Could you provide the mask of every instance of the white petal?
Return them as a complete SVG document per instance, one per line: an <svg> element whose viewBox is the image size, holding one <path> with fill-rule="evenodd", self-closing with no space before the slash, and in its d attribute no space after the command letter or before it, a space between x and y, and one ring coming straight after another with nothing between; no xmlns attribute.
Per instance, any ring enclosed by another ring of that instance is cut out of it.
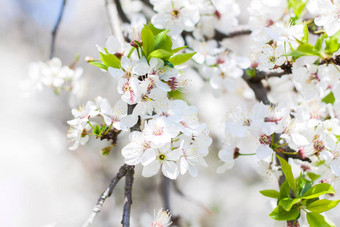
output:
<svg viewBox="0 0 340 227"><path fill-rule="evenodd" d="M262 160L269 156L273 153L273 150L267 145L259 145L256 151L256 157L261 160Z"/></svg>
<svg viewBox="0 0 340 227"><path fill-rule="evenodd" d="M148 149L146 150L145 150L141 157L141 161L142 165L146 166L147 165L148 165L154 161L155 159L156 161L156 153L154 149Z"/></svg>
<svg viewBox="0 0 340 227"><path fill-rule="evenodd" d="M143 167L142 175L145 177L150 177L154 175L159 171L160 167L160 163L156 160L154 161L148 165Z"/></svg>
<svg viewBox="0 0 340 227"><path fill-rule="evenodd" d="M176 163L169 161L167 161L162 164L162 171L165 176L171 179L176 179L179 174L179 173Z"/></svg>

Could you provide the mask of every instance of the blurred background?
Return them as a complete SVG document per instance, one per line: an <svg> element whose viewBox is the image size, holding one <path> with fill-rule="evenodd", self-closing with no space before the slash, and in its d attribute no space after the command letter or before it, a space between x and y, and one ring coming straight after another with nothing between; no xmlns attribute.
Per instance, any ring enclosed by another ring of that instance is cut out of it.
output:
<svg viewBox="0 0 340 227"><path fill-rule="evenodd" d="M110 75L83 61L86 56L99 57L95 44L103 46L107 37L111 34L106 14L104 1L82 0L67 1L64 13L57 36L55 54L66 66L72 63L76 55L81 55L78 65L84 68L84 78L86 82L86 89L83 95L70 103L68 92L63 92L58 96L49 89L28 93L23 91L20 86L28 77L28 64L32 62L48 60L50 48L51 32L58 16L62 0L2 0L0 10L0 48L1 76L0 91L1 107L0 142L1 146L0 159L0 208L1 226L12 227L30 227L51 226L64 227L81 226L90 214L99 196L105 189L124 161L119 149L127 143L126 133L120 134L117 145L109 156L102 156L100 150L109 143L105 141L95 141L92 137L86 146L81 146L75 151L67 150L70 145L66 136L68 129L66 121L72 119L71 108L100 96L106 98L113 104L119 97L116 92L116 86ZM180 176L177 181L178 186L190 199L183 198L172 189L171 194L171 206L174 215L180 215L187 226L272 226L274 222L268 216L272 208L270 201L257 192L263 189L277 187L256 172L257 166L255 158L243 157L237 160L234 168L223 174L216 174L217 167L223 164L216 157L222 144L224 121L226 112L238 103L237 95L227 95L215 97L201 79L193 74L193 85L185 92L190 104L197 105L203 121L208 122L214 141L207 159L209 168L201 169L197 178L193 178L187 175ZM150 178L142 178L141 167L137 166L133 189L132 226L150 226L154 211L162 207L159 191L160 175ZM107 199L93 226L120 226L124 189L123 180L117 186L111 198ZM246 36L234 41L232 48L245 53L249 41ZM247 24L247 0L238 1L242 10L240 24ZM335 223L340 220L332 217Z"/></svg>

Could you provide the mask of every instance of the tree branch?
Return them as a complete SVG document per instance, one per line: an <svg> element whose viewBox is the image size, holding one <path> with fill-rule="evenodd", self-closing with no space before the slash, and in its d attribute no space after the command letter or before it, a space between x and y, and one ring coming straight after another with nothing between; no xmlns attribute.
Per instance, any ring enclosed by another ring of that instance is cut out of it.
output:
<svg viewBox="0 0 340 227"><path fill-rule="evenodd" d="M130 20L125 13L122 8L120 0L114 0L114 1L116 5L119 17L121 18L122 22L127 23L131 23Z"/></svg>
<svg viewBox="0 0 340 227"><path fill-rule="evenodd" d="M160 189L160 193L163 205L163 209L171 212L170 201L170 186L171 180L162 174L161 175L161 180Z"/></svg>
<svg viewBox="0 0 340 227"><path fill-rule="evenodd" d="M54 55L55 45L56 36L58 31L59 26L63 15L65 6L66 4L66 0L62 0L62 5L59 12L58 18L54 27L51 34L52 36L50 50L50 54L49 58L52 59Z"/></svg>
<svg viewBox="0 0 340 227"><path fill-rule="evenodd" d="M132 201L132 187L134 179L134 170L135 166L130 166L130 168L125 177L125 189L124 210L122 219L121 224L125 227L129 227L130 225L130 216Z"/></svg>
<svg viewBox="0 0 340 227"><path fill-rule="evenodd" d="M234 38L240 36L248 35L251 34L251 30L247 29L242 30L234 31L233 32L226 34L222 33L217 30L215 30L214 40L215 39L217 41L221 41L226 38Z"/></svg>
<svg viewBox="0 0 340 227"><path fill-rule="evenodd" d="M87 220L84 224L83 227L86 227L93 223L96 217L101 210L104 203L107 198L110 197L115 187L121 178L125 176L130 170L134 168L134 165L133 167L126 164L124 164L119 170L116 176L112 179L110 184L108 188L102 193L97 202L91 214Z"/></svg>

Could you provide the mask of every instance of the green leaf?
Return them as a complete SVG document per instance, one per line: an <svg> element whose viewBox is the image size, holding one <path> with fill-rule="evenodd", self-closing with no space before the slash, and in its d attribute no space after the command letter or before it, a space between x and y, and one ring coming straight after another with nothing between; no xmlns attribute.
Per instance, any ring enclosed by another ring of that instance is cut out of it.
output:
<svg viewBox="0 0 340 227"><path fill-rule="evenodd" d="M292 172L291 167L286 160L285 160L279 156L276 157L279 159L281 165L282 171L284 174L289 185L295 194L296 188L296 184L295 179Z"/></svg>
<svg viewBox="0 0 340 227"><path fill-rule="evenodd" d="M246 70L247 75L251 77L255 77L256 76L256 72L255 68L250 69L252 68L250 68Z"/></svg>
<svg viewBox="0 0 340 227"><path fill-rule="evenodd" d="M319 51L321 50L323 42L323 35L321 35L317 40L315 45L315 49Z"/></svg>
<svg viewBox="0 0 340 227"><path fill-rule="evenodd" d="M186 53L178 54L174 56L173 56L168 60L174 65L179 65L184 63L192 58L192 56L196 54L196 52L192 52L194 53Z"/></svg>
<svg viewBox="0 0 340 227"><path fill-rule="evenodd" d="M143 44L142 48L146 57L148 57L150 53L154 50L154 35L150 27L145 25L141 32L142 46Z"/></svg>
<svg viewBox="0 0 340 227"><path fill-rule="evenodd" d="M299 209L295 206L294 206L288 211L284 210L281 206L277 206L269 215L272 219L280 221L287 220L294 220L298 218L300 214L300 213Z"/></svg>
<svg viewBox="0 0 340 227"><path fill-rule="evenodd" d="M107 67L119 68L120 66L120 61L115 55L111 54L104 54L100 52L100 58L104 65Z"/></svg>
<svg viewBox="0 0 340 227"><path fill-rule="evenodd" d="M283 198L285 199L281 199L279 202L279 204L284 210L289 211L292 207L295 204L300 202L301 200L301 198L296 198L292 199L288 198Z"/></svg>
<svg viewBox="0 0 340 227"><path fill-rule="evenodd" d="M102 150L102 155L107 156L110 154L112 147L113 146L109 146L102 148L101 152Z"/></svg>
<svg viewBox="0 0 340 227"><path fill-rule="evenodd" d="M159 29L155 27L154 27L152 23L150 23L146 26L148 27L149 27L149 28L152 32L154 36L155 36L161 32L165 30L166 29Z"/></svg>
<svg viewBox="0 0 340 227"><path fill-rule="evenodd" d="M320 175L310 172L308 172L307 175L311 180L312 181L313 181L317 180L320 176Z"/></svg>
<svg viewBox="0 0 340 227"><path fill-rule="evenodd" d="M333 104L334 104L335 100L335 98L333 92L331 92L323 98L322 99L321 101L328 104L328 103Z"/></svg>
<svg viewBox="0 0 340 227"><path fill-rule="evenodd" d="M170 68L174 68L174 65L170 62L166 60L164 60L164 64L165 66L169 66Z"/></svg>
<svg viewBox="0 0 340 227"><path fill-rule="evenodd" d="M172 53L176 53L181 50L185 49L187 46L181 46L183 47L179 47L171 50Z"/></svg>
<svg viewBox="0 0 340 227"><path fill-rule="evenodd" d="M303 32L304 36L302 37L301 42L308 44L309 38L309 33L307 24L305 22Z"/></svg>
<svg viewBox="0 0 340 227"><path fill-rule="evenodd" d="M167 94L170 99L176 99L185 100L185 97L181 91L177 90L171 90L171 91L167 93L169 94Z"/></svg>
<svg viewBox="0 0 340 227"><path fill-rule="evenodd" d="M313 202L307 206L307 209L310 211L314 213L321 213L325 211L329 210L337 206L340 201L340 200L332 201L333 200L321 199L323 200L318 200Z"/></svg>
<svg viewBox="0 0 340 227"><path fill-rule="evenodd" d="M307 220L310 226L311 227L335 227L335 225L324 217L323 215L317 213L313 213L309 212L307 214Z"/></svg>
<svg viewBox="0 0 340 227"><path fill-rule="evenodd" d="M101 132L98 123L95 128L93 130L93 134L97 136L100 136Z"/></svg>
<svg viewBox="0 0 340 227"><path fill-rule="evenodd" d="M163 49L169 51L171 51L172 45L172 41L170 37L166 34L170 31L168 30L164 30L166 31L161 32L155 36L154 41L155 49Z"/></svg>
<svg viewBox="0 0 340 227"><path fill-rule="evenodd" d="M333 37L332 37L325 39L325 44L326 44L325 48L325 52L330 55L331 55L335 52L340 48L340 43L339 43L337 38Z"/></svg>
<svg viewBox="0 0 340 227"><path fill-rule="evenodd" d="M280 194L279 192L275 190L270 190L270 189L268 190L264 190L260 191L261 194L267 197L274 198L279 198Z"/></svg>
<svg viewBox="0 0 340 227"><path fill-rule="evenodd" d="M167 51L163 49L159 49L157 50L156 50L150 53L148 57L148 59L153 58L151 57L158 58L159 58L163 60L167 60L171 57L173 53Z"/></svg>
<svg viewBox="0 0 340 227"><path fill-rule="evenodd" d="M321 183L314 186L308 190L306 192L303 196L302 198L305 199L309 199L316 198L324 194L328 194L331 193L331 194L335 193L335 192L333 188L330 184L325 183Z"/></svg>
<svg viewBox="0 0 340 227"><path fill-rule="evenodd" d="M307 1L299 0L288 0L288 7L291 9L292 8L296 18L299 18L304 9L306 4L307 4L308 0Z"/></svg>
<svg viewBox="0 0 340 227"><path fill-rule="evenodd" d="M89 64L93 65L102 69L106 70L107 72L108 67L103 64L99 62L97 62L91 61L93 62L89 62Z"/></svg>
<svg viewBox="0 0 340 227"><path fill-rule="evenodd" d="M300 44L297 49L291 51L284 55L282 56L292 56L297 58L303 56L315 56L322 57L320 50L317 50L313 45L309 44L302 43L302 42L297 40Z"/></svg>
<svg viewBox="0 0 340 227"><path fill-rule="evenodd" d="M291 190L289 185L287 181L287 180L281 185L280 190L280 199L286 198L290 198L290 192Z"/></svg>

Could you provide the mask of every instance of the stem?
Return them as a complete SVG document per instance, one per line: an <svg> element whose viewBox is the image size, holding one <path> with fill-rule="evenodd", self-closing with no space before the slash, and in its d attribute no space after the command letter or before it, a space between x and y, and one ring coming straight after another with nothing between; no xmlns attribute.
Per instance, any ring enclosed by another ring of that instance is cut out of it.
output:
<svg viewBox="0 0 340 227"><path fill-rule="evenodd" d="M110 197L115 187L121 178L125 176L129 172L132 167L126 164L124 164L119 170L116 176L112 179L110 184L106 190L102 193L97 202L92 212L85 223L84 222L83 227L86 227L93 223L96 217L101 210L104 203L107 198Z"/></svg>
<svg viewBox="0 0 340 227"><path fill-rule="evenodd" d="M134 166L129 166L131 167L125 177L125 189L124 210L122 219L121 224L125 227L129 227L130 225L130 216L132 201L132 187L134 179Z"/></svg>
<svg viewBox="0 0 340 227"><path fill-rule="evenodd" d="M131 23L130 20L125 13L122 8L120 0L114 0L115 3L117 8L118 14L121 19L124 23Z"/></svg>
<svg viewBox="0 0 340 227"><path fill-rule="evenodd" d="M256 155L256 153L239 153L239 156L251 156Z"/></svg>
<svg viewBox="0 0 340 227"><path fill-rule="evenodd" d="M91 121L87 121L87 122L93 130L95 129L90 122Z"/></svg>
<svg viewBox="0 0 340 227"><path fill-rule="evenodd" d="M50 49L50 54L49 58L52 59L54 55L55 45L56 37L61 20L63 15L65 6L66 4L66 0L62 0L62 3L57 20L55 25L52 31L52 37Z"/></svg>
<svg viewBox="0 0 340 227"><path fill-rule="evenodd" d="M161 178L160 193L163 205L164 210L170 211L171 213L170 200L170 186L171 180L162 174L161 173Z"/></svg>
<svg viewBox="0 0 340 227"><path fill-rule="evenodd" d="M136 48L134 47L132 47L129 51L128 56L127 54L127 58L131 58L130 57Z"/></svg>

